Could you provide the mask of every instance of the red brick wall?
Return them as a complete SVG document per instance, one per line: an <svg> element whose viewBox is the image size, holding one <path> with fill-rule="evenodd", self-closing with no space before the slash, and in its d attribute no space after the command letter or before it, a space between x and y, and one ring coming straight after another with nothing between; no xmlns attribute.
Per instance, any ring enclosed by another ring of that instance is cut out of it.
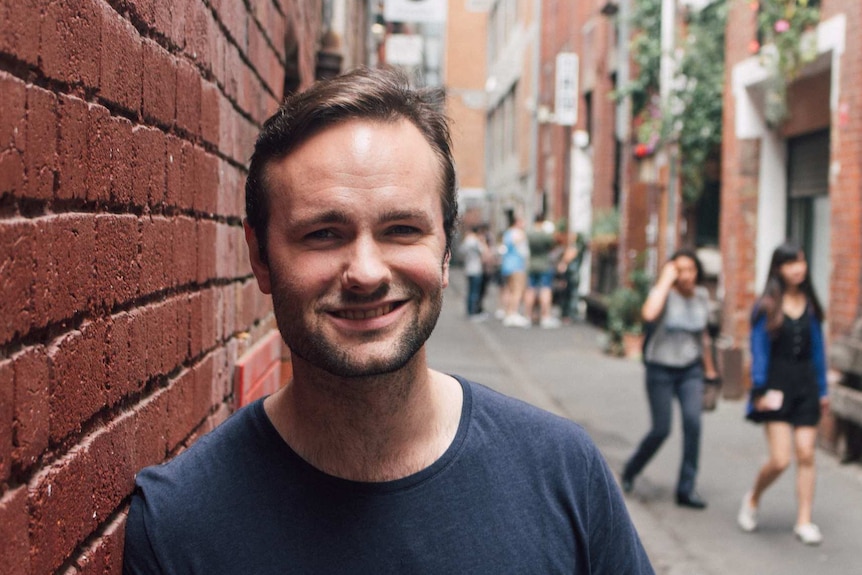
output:
<svg viewBox="0 0 862 575"><path fill-rule="evenodd" d="M756 20L747 2L730 2L725 42L726 60L723 117L721 190L720 241L722 256L722 284L724 288L722 315L722 332L737 338L737 344L746 347L750 310L754 300L756 263L754 245L756 234L757 199L760 144L758 139L748 140L737 140L735 130L735 108L732 90L732 73L734 65L750 56L748 43L756 37Z"/></svg>
<svg viewBox="0 0 862 575"><path fill-rule="evenodd" d="M846 34L844 51L837 68L839 99L838 108L824 118L819 112L800 114L785 127L785 133L800 133L829 123L831 130L831 155L832 171L829 190L831 205L831 293L819 295L829 302L829 339L848 333L854 321L862 312L862 293L859 288L862 275L862 170L859 163L862 156L862 116L856 112L862 108L862 40L855 30L862 17L862 4L854 0L822 0L821 22L842 13L846 18ZM754 239L756 235L759 156L759 140L737 140L734 129L735 103L731 88L732 66L750 56L748 44L756 36L754 16L747 3L731 3L727 31L727 75L724 110L721 230L721 248L723 256L724 313L722 326L724 333L734 337L737 345L747 349L748 315L755 298L762 286L755 285L755 258ZM807 109L804 100L817 97L827 80L821 75L802 80L790 89L790 97L800 101L790 103L792 110Z"/></svg>
<svg viewBox="0 0 862 575"><path fill-rule="evenodd" d="M1 0L0 5L0 233L0 481L0 568L4 573L119 573L126 506L137 469L166 459L226 418L234 407L233 365L240 354L273 328L269 301L259 293L249 269L241 227L245 168L259 124L274 110L283 93L286 30L295 24L299 46L298 68L304 84L312 81L320 1L278 0L246 3L221 0L21 0Z"/></svg>

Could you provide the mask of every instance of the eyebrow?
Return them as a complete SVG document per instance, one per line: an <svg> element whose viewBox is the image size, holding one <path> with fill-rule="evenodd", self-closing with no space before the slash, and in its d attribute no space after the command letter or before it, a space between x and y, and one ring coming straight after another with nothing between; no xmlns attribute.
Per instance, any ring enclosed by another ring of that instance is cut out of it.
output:
<svg viewBox="0 0 862 575"><path fill-rule="evenodd" d="M294 224L299 227L306 227L324 224L333 224L348 225L351 219L346 211L332 209L312 216L306 219L299 218ZM419 221L427 225L431 225L432 221L424 211L416 210L387 210L382 213L378 219L378 223L383 223L408 220Z"/></svg>

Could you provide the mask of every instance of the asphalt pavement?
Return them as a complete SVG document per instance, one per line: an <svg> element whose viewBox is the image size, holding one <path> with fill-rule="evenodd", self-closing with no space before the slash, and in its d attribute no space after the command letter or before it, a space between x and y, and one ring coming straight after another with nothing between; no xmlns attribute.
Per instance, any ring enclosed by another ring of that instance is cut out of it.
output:
<svg viewBox="0 0 862 575"><path fill-rule="evenodd" d="M819 449L817 456L818 484L813 518L823 531L824 541L819 547L807 547L794 538L792 531L795 519L795 468L791 468L769 489L761 503L760 524L755 533L744 533L737 527L735 518L742 496L750 487L767 453L762 428L745 421L743 401L721 399L716 411L704 414L698 491L709 503L708 510L698 511L676 507L673 498L681 451L680 413L676 409L671 436L636 481L634 491L626 497L628 508L658 574L687 575L763 575L862 574L862 465L840 463L832 454ZM464 312L464 278L459 269L454 269L445 297L440 322L427 347L430 367L449 373L456 373L576 421L588 431L616 473L650 425L643 380L643 365L638 361L607 356L603 351L603 331L581 322L555 329L505 327L492 317L483 322L468 321ZM494 312L496 289L492 289L485 307Z"/></svg>

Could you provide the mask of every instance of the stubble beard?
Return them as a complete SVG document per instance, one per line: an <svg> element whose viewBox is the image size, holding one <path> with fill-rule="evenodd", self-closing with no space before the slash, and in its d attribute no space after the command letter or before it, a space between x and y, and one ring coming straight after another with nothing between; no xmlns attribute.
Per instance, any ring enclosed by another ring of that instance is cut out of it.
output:
<svg viewBox="0 0 862 575"><path fill-rule="evenodd" d="M419 351L430 336L438 320L442 307L443 298L442 287L426 294L417 288L411 288L408 296L411 302L427 301L427 307L419 309L407 326L403 329L393 347L370 358L358 357L356 349L342 347L326 336L322 329L307 324L303 317L303 310L298 310L293 306L291 297L282 290L273 290L273 306L277 325L284 341L293 354L306 362L335 376L347 378L359 378L389 374L404 368ZM372 341L382 336L377 332L368 332L366 340Z"/></svg>

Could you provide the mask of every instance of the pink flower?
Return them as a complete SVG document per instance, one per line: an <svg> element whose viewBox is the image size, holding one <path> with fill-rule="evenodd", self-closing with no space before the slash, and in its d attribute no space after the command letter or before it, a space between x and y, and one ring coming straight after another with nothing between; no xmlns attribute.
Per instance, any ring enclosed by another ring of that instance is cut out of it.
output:
<svg viewBox="0 0 862 575"><path fill-rule="evenodd" d="M756 40L751 40L749 44L749 52L753 54L756 54L760 49L760 43Z"/></svg>
<svg viewBox="0 0 862 575"><path fill-rule="evenodd" d="M774 30L778 33L782 33L787 31L790 27L790 23L784 19L779 19L774 25Z"/></svg>

